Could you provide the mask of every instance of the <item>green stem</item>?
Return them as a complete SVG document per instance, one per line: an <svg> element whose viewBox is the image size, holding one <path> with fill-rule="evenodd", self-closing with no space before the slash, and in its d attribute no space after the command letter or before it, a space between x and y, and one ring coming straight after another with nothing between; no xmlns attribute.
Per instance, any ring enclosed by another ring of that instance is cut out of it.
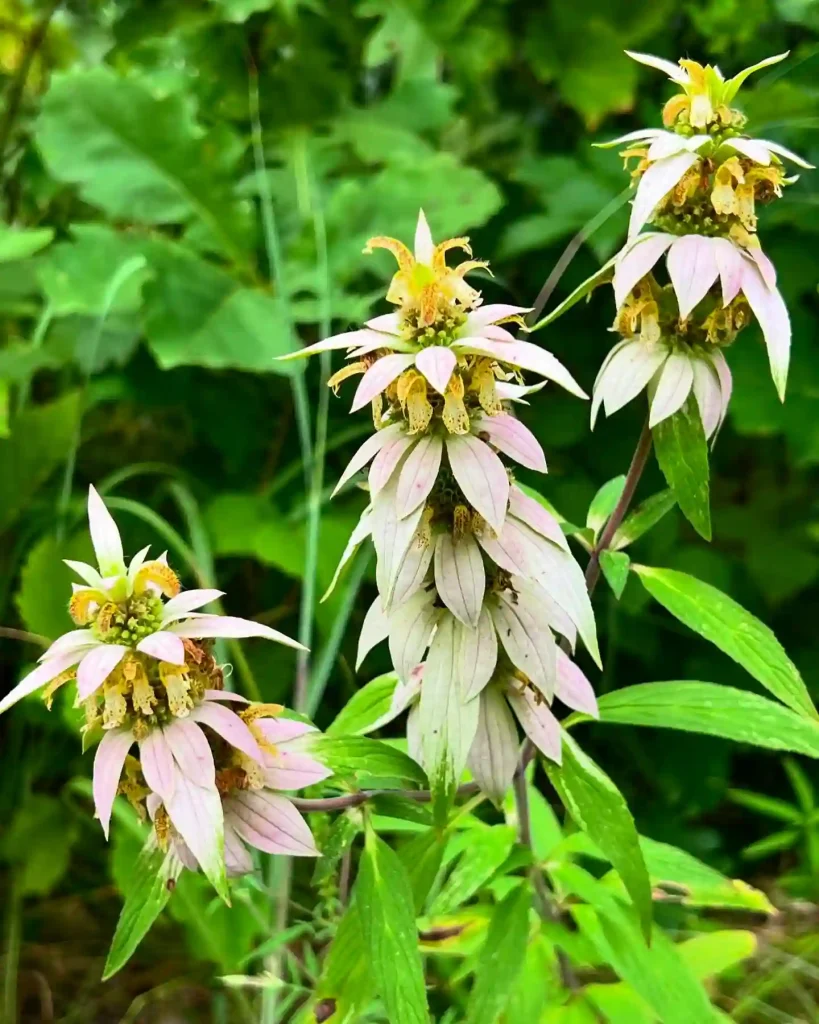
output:
<svg viewBox="0 0 819 1024"><path fill-rule="evenodd" d="M16 1024L18 1019L17 1010L17 979L21 938L22 896L19 874L16 870L12 872L11 891L8 909L6 949L3 985L2 1024Z"/></svg>
<svg viewBox="0 0 819 1024"><path fill-rule="evenodd" d="M31 349L36 350L42 346L53 318L53 308L50 303L45 305L37 322L31 342ZM27 377L20 384L17 403L17 415L22 412L28 400L31 384L31 379Z"/></svg>

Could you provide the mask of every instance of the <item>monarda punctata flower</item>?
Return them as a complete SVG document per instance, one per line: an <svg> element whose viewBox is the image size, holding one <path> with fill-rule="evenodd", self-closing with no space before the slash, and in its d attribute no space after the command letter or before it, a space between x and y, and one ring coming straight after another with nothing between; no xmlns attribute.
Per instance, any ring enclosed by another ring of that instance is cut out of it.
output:
<svg viewBox="0 0 819 1024"><path fill-rule="evenodd" d="M631 53L632 58L663 71L684 90L667 103L662 117L668 129L638 129L603 146L628 145L622 157L638 161L632 173L636 185L627 244L614 260L614 286L617 315L613 329L624 338L608 355L595 382L592 410L593 423L601 404L610 416L648 386L651 401L650 424L654 426L678 411L693 393L707 437L713 435L724 418L731 393L731 376L723 351L755 317L765 338L773 379L781 400L785 396L791 337L789 315L777 286L775 268L762 250L757 235L757 206L776 199L797 178L788 176L783 160L810 169L809 163L776 142L754 139L745 134L746 117L731 105L742 82L753 72L783 59L787 53L770 58L725 81L719 69L682 59L679 66L652 56ZM664 256L668 283L656 280L654 270ZM640 233L647 223L655 230Z"/></svg>
<svg viewBox="0 0 819 1024"><path fill-rule="evenodd" d="M249 860L239 840L266 851L316 855L308 828L289 800L273 791L300 788L331 774L308 754L310 727L281 717L283 709L276 705L252 704L223 690L223 674L208 648L211 637L265 637L297 648L301 645L267 626L249 620L195 611L223 594L211 589L184 591L165 557L150 562L146 547L126 567L119 530L93 486L88 499L89 524L98 567L76 562L67 563L85 582L76 585L68 608L79 628L56 640L29 674L0 702L0 712L43 686L49 706L57 688L76 680L78 703L85 709L85 738L101 735L94 762L93 793L97 815L107 837L114 798L118 792L126 796L144 818L148 812L154 823L154 839L161 847L185 850L188 866L199 865L220 893L225 896L225 857L232 872L247 868Z"/></svg>
<svg viewBox="0 0 819 1024"><path fill-rule="evenodd" d="M350 363L329 381L334 388L349 376L362 374L351 411L371 403L376 431L357 451L339 481L339 488L368 466L369 503L342 559L342 565L369 535L376 549L378 597L365 617L359 648L359 662L375 644L387 638L402 686L415 679L421 697L408 727L421 737L416 750L435 789L452 789L463 769L480 724L481 692L499 672L518 672L520 687L528 678L548 703L555 692L557 676L555 630L573 641L578 633L595 658L599 657L593 616L584 581L557 520L516 484L504 458L537 472L546 472L546 458L538 441L513 413L513 405L538 388L525 385L522 372L527 370L585 397L567 370L547 350L516 338L503 324L520 323L525 307L483 303L479 292L464 281L465 272L487 264L470 260L453 269L446 264L446 252L457 247L470 252L466 238L434 244L422 212L418 221L414 254L396 239L373 238L365 251L384 247L395 255L399 266L386 295L399 309L369 321L364 329L332 337L298 354L347 348ZM543 752L559 758L559 744ZM424 661L423 684L414 673Z"/></svg>

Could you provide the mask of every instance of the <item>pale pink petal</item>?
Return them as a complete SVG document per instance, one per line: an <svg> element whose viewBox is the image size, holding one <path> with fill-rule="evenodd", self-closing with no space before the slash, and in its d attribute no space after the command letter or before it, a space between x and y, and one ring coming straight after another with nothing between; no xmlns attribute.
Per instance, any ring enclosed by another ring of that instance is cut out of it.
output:
<svg viewBox="0 0 819 1024"><path fill-rule="evenodd" d="M759 140L736 138L726 139L724 145L747 157L757 163L766 166L770 164L771 160L771 151L769 146L766 142Z"/></svg>
<svg viewBox="0 0 819 1024"><path fill-rule="evenodd" d="M396 499L397 503L397 514L401 519L414 511L425 502L437 479L443 450L443 441L439 434L427 434L421 438L405 460L399 476Z"/></svg>
<svg viewBox="0 0 819 1024"><path fill-rule="evenodd" d="M431 265L435 247L429 226L422 208L419 213L416 229L414 243L414 255L417 262L426 266Z"/></svg>
<svg viewBox="0 0 819 1024"><path fill-rule="evenodd" d="M496 448L526 468L545 473L547 469L545 455L540 444L530 430L515 417L507 413L501 413L494 416L480 415L473 420L473 426L479 435L486 434L489 442Z"/></svg>
<svg viewBox="0 0 819 1024"><path fill-rule="evenodd" d="M512 342L516 340L515 335L506 329L498 325L490 324L483 327L477 328L473 333L480 337L503 342Z"/></svg>
<svg viewBox="0 0 819 1024"><path fill-rule="evenodd" d="M408 450L418 443L419 437L405 434L389 439L375 457L370 469L368 480L371 497L373 501L390 481L393 473Z"/></svg>
<svg viewBox="0 0 819 1024"><path fill-rule="evenodd" d="M666 131L662 129L639 129L602 143L593 143L598 148L609 148L626 143L640 141L660 137L665 135Z"/></svg>
<svg viewBox="0 0 819 1024"><path fill-rule="evenodd" d="M480 306L469 313L461 332L464 337L469 336L473 330L478 331L482 328L513 316L522 316L532 311L532 307L523 307L507 304L490 304Z"/></svg>
<svg viewBox="0 0 819 1024"><path fill-rule="evenodd" d="M167 602L163 608L162 621L163 625L186 615L190 612L197 610L207 604L217 600L225 594L221 591L216 589L193 589L181 593Z"/></svg>
<svg viewBox="0 0 819 1024"><path fill-rule="evenodd" d="M423 506L419 506L415 511L402 518L397 515L397 482L394 478L380 494L375 502L372 519L372 536L377 558L376 571L376 580L384 608L387 609L392 599L393 589L404 558L414 537L423 514Z"/></svg>
<svg viewBox="0 0 819 1024"><path fill-rule="evenodd" d="M219 700L231 702L237 702L246 704L250 702L246 698L235 692L224 690L209 689L204 691L204 696L207 701Z"/></svg>
<svg viewBox="0 0 819 1024"><path fill-rule="evenodd" d="M358 550L362 542L371 534L372 526L372 506L367 506L363 511L346 544L335 570L331 581L321 599L321 603L327 600L334 590L345 567Z"/></svg>
<svg viewBox="0 0 819 1024"><path fill-rule="evenodd" d="M530 404L524 398L530 394L535 393L541 390L547 385L547 381L543 380L533 385L520 385L508 382L498 381L495 386L496 394L501 400L507 400L526 405Z"/></svg>
<svg viewBox="0 0 819 1024"><path fill-rule="evenodd" d="M413 671L422 660L430 642L439 613L434 604L435 592L419 591L390 616L389 648L394 667L401 680L408 681Z"/></svg>
<svg viewBox="0 0 819 1024"><path fill-rule="evenodd" d="M409 352L414 351L416 345L393 334L381 334L350 350L347 355L347 359L358 359L375 351L394 352Z"/></svg>
<svg viewBox="0 0 819 1024"><path fill-rule="evenodd" d="M142 639L137 646L137 650L158 660L177 665L185 665L185 648L179 636L167 631L159 631Z"/></svg>
<svg viewBox="0 0 819 1024"><path fill-rule="evenodd" d="M625 50L624 52L635 61L663 72L673 81L682 85L688 84L689 80L688 72L680 66L662 58L640 52Z"/></svg>
<svg viewBox="0 0 819 1024"><path fill-rule="evenodd" d="M647 154L648 161L652 162L672 156L684 150L695 151L696 146L689 146L690 140L674 133L668 132L655 138L649 147ZM709 136L705 136L706 141Z"/></svg>
<svg viewBox="0 0 819 1024"><path fill-rule="evenodd" d="M483 355L509 365L536 373L558 384L571 393L581 398L588 397L569 372L556 358L553 354L530 342L521 341L507 342L498 342L478 337L460 339L452 344L461 353Z"/></svg>
<svg viewBox="0 0 819 1024"><path fill-rule="evenodd" d="M372 340L378 340L378 332L366 329L360 329L331 336L318 342L282 356L276 357L281 361L289 361L310 356L322 352L352 348L366 343ZM385 339L387 342L391 339Z"/></svg>
<svg viewBox="0 0 819 1024"><path fill-rule="evenodd" d="M358 449L348 464L333 491L331 497L336 495L346 482L367 465L381 450L385 444L402 436L403 432L401 425L394 424L378 431L369 437Z"/></svg>
<svg viewBox="0 0 819 1024"><path fill-rule="evenodd" d="M232 616L212 615L204 615L187 621L175 623L170 626L168 631L180 637L200 639L215 637L240 638L259 637L269 639L297 649L304 649L302 645L280 632L260 623Z"/></svg>
<svg viewBox="0 0 819 1024"><path fill-rule="evenodd" d="M791 329L788 311L778 290L768 288L757 266L746 260L743 274L742 289L760 325L767 348L772 375L780 400L784 401L788 372L790 353Z"/></svg>
<svg viewBox="0 0 819 1024"><path fill-rule="evenodd" d="M696 358L692 363L693 375L693 390L697 403L706 438L710 438L717 429L721 421L723 408L721 384L718 374L710 358Z"/></svg>
<svg viewBox="0 0 819 1024"><path fill-rule="evenodd" d="M200 723L209 727L233 747L261 763L263 759L262 751L248 726L238 715L228 708L216 703L206 701L196 706L191 713L188 720Z"/></svg>
<svg viewBox="0 0 819 1024"><path fill-rule="evenodd" d="M691 167L700 159L696 154L685 151L652 164L645 172L639 182L633 203L629 226L629 237L635 236L650 218L661 201Z"/></svg>
<svg viewBox="0 0 819 1024"><path fill-rule="evenodd" d="M396 312L391 313L383 314L366 321L366 326L375 331L396 335L402 334L402 318L400 314Z"/></svg>
<svg viewBox="0 0 819 1024"><path fill-rule="evenodd" d="M406 551L396 578L392 596L392 602L396 607L402 604L424 584L433 554L434 546L419 526Z"/></svg>
<svg viewBox="0 0 819 1024"><path fill-rule="evenodd" d="M727 306L736 296L740 292L745 262L740 252L735 245L728 240L714 238L712 244L721 283L723 306Z"/></svg>
<svg viewBox="0 0 819 1024"><path fill-rule="evenodd" d="M92 484L89 488L88 503L88 514L91 537L100 572L103 577L125 574L124 558L121 538L115 521Z"/></svg>
<svg viewBox="0 0 819 1024"><path fill-rule="evenodd" d="M540 549L540 560L550 563L549 569L538 577L538 583L569 616L575 624L586 647L596 664L601 668L601 662L594 615L585 582L584 574L572 555L553 546L547 546Z"/></svg>
<svg viewBox="0 0 819 1024"><path fill-rule="evenodd" d="M461 490L467 500L495 530L501 530L506 513L509 491L509 481L507 473L500 459L488 446L472 435L450 435L445 442L450 467Z"/></svg>
<svg viewBox="0 0 819 1024"><path fill-rule="evenodd" d="M285 747L289 746L295 749L299 748L302 741L309 743L313 735L318 733L316 728L305 722L279 715L274 717L261 718L256 720L255 725L260 730L267 741L278 747Z"/></svg>
<svg viewBox="0 0 819 1024"><path fill-rule="evenodd" d="M618 311L637 283L646 276L674 241L676 236L653 232L640 235L626 248L616 263L613 281L616 307Z"/></svg>
<svg viewBox="0 0 819 1024"><path fill-rule="evenodd" d="M355 668L358 670L361 664L369 652L379 643L386 639L389 633L389 620L382 608L382 603L379 595L372 603L365 616L359 638Z"/></svg>
<svg viewBox="0 0 819 1024"><path fill-rule="evenodd" d="M732 393L732 375L723 353L718 350L711 354L711 359L719 377L722 396L722 407L719 424L721 426L726 416Z"/></svg>
<svg viewBox="0 0 819 1024"><path fill-rule="evenodd" d="M558 648L557 655L557 678L555 694L566 706L599 719L599 712L595 695L591 684L579 667L566 653Z"/></svg>
<svg viewBox="0 0 819 1024"><path fill-rule="evenodd" d="M350 412L356 412L368 404L383 391L406 369L414 363L416 357L411 354L390 354L380 358L367 370L358 386Z"/></svg>
<svg viewBox="0 0 819 1024"><path fill-rule="evenodd" d="M58 638L37 661L43 662L60 655L76 650L90 649L100 644L92 630L88 629L72 630Z"/></svg>
<svg viewBox="0 0 819 1024"><path fill-rule="evenodd" d="M224 853L224 823L221 798L213 784L202 785L182 772L177 772L173 792L169 800L165 801L165 807L171 822L208 878L223 898L227 898L226 891Z"/></svg>
<svg viewBox="0 0 819 1024"><path fill-rule="evenodd" d="M497 665L498 643L496 631L488 608L484 605L481 610L476 629L462 624L456 629L457 642L459 646L461 683L463 688L463 700L469 701L478 695L488 683Z"/></svg>
<svg viewBox="0 0 819 1024"><path fill-rule="evenodd" d="M213 757L210 747L200 727L189 719L175 718L164 730L165 739L182 773L197 784L203 786L213 786L215 779L215 769Z"/></svg>
<svg viewBox="0 0 819 1024"><path fill-rule="evenodd" d="M805 169L815 169L814 166L792 151L777 143L765 140L764 144L768 150L795 163L799 166Z"/></svg>
<svg viewBox="0 0 819 1024"><path fill-rule="evenodd" d="M224 835L224 847L226 872L230 878L247 874L253 872L253 860L247 848L235 830L226 821Z"/></svg>
<svg viewBox="0 0 819 1024"><path fill-rule="evenodd" d="M686 235L676 240L670 249L667 259L668 271L678 300L680 316L684 320L705 296L719 275L716 254L712 239L697 235Z"/></svg>
<svg viewBox="0 0 819 1024"><path fill-rule="evenodd" d="M520 694L511 683L507 695L508 701L525 732L535 745L545 756L559 764L562 760L561 727L545 702L538 703L532 690L527 687Z"/></svg>
<svg viewBox="0 0 819 1024"><path fill-rule="evenodd" d="M89 648L82 647L55 655L42 662L39 666L21 680L0 702L0 713L7 710L20 700L34 692L55 678L67 669L72 667L84 657Z"/></svg>
<svg viewBox="0 0 819 1024"><path fill-rule="evenodd" d="M107 840L113 803L117 792L120 778L127 754L134 742L134 738L130 729L120 729L105 732L95 754L93 770L93 794L96 812Z"/></svg>
<svg viewBox="0 0 819 1024"><path fill-rule="evenodd" d="M246 842L263 852L302 856L318 856L319 852L315 845L310 829L299 812L287 798L267 792L248 792L237 793L225 802L227 821Z"/></svg>
<svg viewBox="0 0 819 1024"><path fill-rule="evenodd" d="M478 727L468 756L468 767L479 787L497 805L502 801L511 784L517 766L518 754L518 737L517 730L506 701L495 686L487 688L481 695Z"/></svg>
<svg viewBox="0 0 819 1024"><path fill-rule="evenodd" d="M126 646L114 644L104 644L90 650L83 658L77 671L77 688L79 700L84 700L96 692L130 649Z"/></svg>
<svg viewBox="0 0 819 1024"><path fill-rule="evenodd" d="M513 485L510 490L509 514L528 524L530 528L564 549L569 550L568 542L558 521L547 509L536 500L527 495L517 486Z"/></svg>
<svg viewBox="0 0 819 1024"><path fill-rule="evenodd" d="M455 542L448 532L439 535L436 542L434 557L435 582L439 597L461 622L473 628L477 626L485 589L485 574L483 560L477 543L471 534L466 534Z"/></svg>
<svg viewBox="0 0 819 1024"><path fill-rule="evenodd" d="M682 352L675 352L670 354L661 371L650 409L649 426L652 428L672 415L682 407L691 391L695 379L690 357Z"/></svg>
<svg viewBox="0 0 819 1024"><path fill-rule="evenodd" d="M533 577L544 571L547 565L539 559L539 546L550 543L532 531L527 532L525 524L513 517L508 516L502 529L496 533L486 530L481 531L477 536L478 541L493 563L508 572L525 577Z"/></svg>
<svg viewBox="0 0 819 1024"><path fill-rule="evenodd" d="M614 355L595 389L595 398L599 392L607 415L612 415L632 400L645 388L649 381L664 363L668 356L668 349L661 345L651 346L639 341L630 343Z"/></svg>
<svg viewBox="0 0 819 1024"><path fill-rule="evenodd" d="M143 774L149 788L166 802L172 797L178 772L174 760L170 744L166 738L161 727L154 727L139 744L140 762Z"/></svg>
<svg viewBox="0 0 819 1024"><path fill-rule="evenodd" d="M775 268L771 260L758 248L749 248L744 250L746 255L752 259L756 264L765 283L770 290L776 289L777 277Z"/></svg>
<svg viewBox="0 0 819 1024"><path fill-rule="evenodd" d="M415 359L415 367L440 394L444 394L452 374L457 364L457 358L454 352L449 348L441 346L431 346L418 353Z"/></svg>
<svg viewBox="0 0 819 1024"><path fill-rule="evenodd" d="M307 754L278 751L276 754L265 754L264 763L264 776L265 786L271 789L282 791L294 791L319 783L333 774L332 770Z"/></svg>
<svg viewBox="0 0 819 1024"><path fill-rule="evenodd" d="M513 665L527 676L548 700L553 696L556 679L556 643L542 608L535 602L521 599L521 594L513 595L504 590L490 606L491 615L502 644Z"/></svg>
<svg viewBox="0 0 819 1024"><path fill-rule="evenodd" d="M421 722L419 705L415 703L409 710L406 723L407 751L410 757L418 763L421 764L423 760L423 743L421 731Z"/></svg>

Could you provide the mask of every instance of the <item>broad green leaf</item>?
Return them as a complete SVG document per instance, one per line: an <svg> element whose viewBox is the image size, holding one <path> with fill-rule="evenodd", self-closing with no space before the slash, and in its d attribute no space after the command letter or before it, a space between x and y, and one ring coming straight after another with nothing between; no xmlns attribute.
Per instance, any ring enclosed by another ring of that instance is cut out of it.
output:
<svg viewBox="0 0 819 1024"><path fill-rule="evenodd" d="M559 766L549 761L543 761L549 777L568 812L577 825L586 832L610 861L620 876L635 906L645 935L650 935L652 915L650 882L639 844L639 839L632 815L623 796L611 780L568 734L563 735L563 764Z"/></svg>
<svg viewBox="0 0 819 1024"><path fill-rule="evenodd" d="M626 481L625 475L621 475L610 480L600 488L591 502L587 515L586 526L593 531L596 539L613 511L622 494Z"/></svg>
<svg viewBox="0 0 819 1024"><path fill-rule="evenodd" d="M490 827L477 828L470 831L465 849L432 905L431 914L444 915L455 910L479 891L507 859L515 842L515 830L508 826L498 825Z"/></svg>
<svg viewBox="0 0 819 1024"><path fill-rule="evenodd" d="M140 853L131 874L132 884L125 894L125 901L103 972L103 981L107 980L120 970L130 958L167 903L183 865L171 852L165 853L157 848L151 835Z"/></svg>
<svg viewBox="0 0 819 1024"><path fill-rule="evenodd" d="M697 532L706 540L711 540L708 451L707 443L698 410L693 400L689 399L682 409L653 428L654 446L658 462L681 510Z"/></svg>
<svg viewBox="0 0 819 1024"><path fill-rule="evenodd" d="M677 619L715 645L744 668L760 683L789 707L803 715L819 718L799 672L771 630L732 599L714 587L680 571L635 565L635 570L647 591Z"/></svg>
<svg viewBox="0 0 819 1024"><path fill-rule="evenodd" d="M396 672L389 672L373 679L363 687L357 690L327 729L326 736L362 735L374 730L378 726L378 722L389 710L398 678Z"/></svg>
<svg viewBox="0 0 819 1024"><path fill-rule="evenodd" d="M528 882L514 888L495 908L484 945L478 957L474 983L467 1007L466 1024L494 1024L510 999L517 978L523 966L528 937L531 897Z"/></svg>
<svg viewBox="0 0 819 1024"><path fill-rule="evenodd" d="M715 736L776 750L787 750L819 758L819 723L802 716L775 702L756 694L717 684L695 681L670 681L635 685L602 695L598 701L601 722L669 728Z"/></svg>
<svg viewBox="0 0 819 1024"><path fill-rule="evenodd" d="M0 848L0 857L7 863L15 865L16 883L21 894L42 897L50 893L59 883L68 869L74 847L79 835L79 822L69 805L56 797L38 793L28 793L4 831Z"/></svg>
<svg viewBox="0 0 819 1024"><path fill-rule="evenodd" d="M757 948L757 936L751 931L735 929L725 929L698 935L679 944L677 950L683 960L698 979L705 980L717 976L746 959L755 955Z"/></svg>
<svg viewBox="0 0 819 1024"><path fill-rule="evenodd" d="M412 890L405 870L396 853L372 831L368 829L356 885L355 897L365 943L377 989L384 1003L387 1019L396 1024L429 1024L421 956L419 951Z"/></svg>
<svg viewBox="0 0 819 1024"><path fill-rule="evenodd" d="M593 290L600 285L606 283L612 279L616 257L612 257L597 271L574 289L560 304L529 329L535 331L551 323L583 299L590 295Z"/></svg>
<svg viewBox="0 0 819 1024"><path fill-rule="evenodd" d="M315 1001L311 1001L309 1013L300 1019L315 1024L315 1009L322 1006L332 1007L339 1021L350 1019L347 1015L357 1012L362 1012L373 996L376 984L372 968L370 952L366 945L358 903L354 897L341 920L330 947L316 990Z"/></svg>
<svg viewBox="0 0 819 1024"><path fill-rule="evenodd" d="M422 784L426 783L426 777L420 766L406 754L381 741L366 737L321 736L314 741L313 752L337 774L343 775L360 773L370 776L401 779Z"/></svg>
<svg viewBox="0 0 819 1024"><path fill-rule="evenodd" d="M506 1008L506 1020L510 1023L539 1021L544 1008L553 1003L561 1003L565 997L565 991L561 984L555 949L545 935L537 934L529 941L523 962L512 989Z"/></svg>
<svg viewBox="0 0 819 1024"><path fill-rule="evenodd" d="M86 202L101 208L113 218L152 224L180 223L195 220L203 223L226 253L243 263L247 246L240 227L242 220L237 204L230 196L230 182L221 164L222 157L217 147L208 146L203 132L190 118L190 107L181 94L158 99L136 78L117 75L109 66L56 74L43 101L35 136L48 168L57 180L76 184Z"/></svg>
<svg viewBox="0 0 819 1024"><path fill-rule="evenodd" d="M72 446L80 412L79 395L75 392L67 392L51 403L28 408L12 423L12 437L0 440L0 530L6 529L23 511L29 512L32 500L40 487L66 459Z"/></svg>
<svg viewBox="0 0 819 1024"><path fill-rule="evenodd" d="M672 490L668 489L651 496L640 504L626 518L614 535L610 548L615 551L622 549L637 540L655 525L677 504Z"/></svg>
<svg viewBox="0 0 819 1024"><path fill-rule="evenodd" d="M600 552L599 560L602 572L617 599L621 597L628 579L631 562L629 557L625 552L606 549Z"/></svg>
<svg viewBox="0 0 819 1024"><path fill-rule="evenodd" d="M581 932L593 942L603 962L611 965L620 977L651 1005L663 1024L707 1024L714 1020L714 1013L706 992L666 934L658 926L652 930L650 945L641 941L638 925L633 913L612 891L576 865L564 864L550 868L550 873L561 887L586 901L587 905L576 905L572 911Z"/></svg>
<svg viewBox="0 0 819 1024"><path fill-rule="evenodd" d="M0 263L26 259L47 246L53 238L54 232L52 228L46 228L24 229L11 227L5 224L0 224Z"/></svg>
<svg viewBox="0 0 819 1024"><path fill-rule="evenodd" d="M397 853L405 868L410 884L416 913L420 914L426 905L427 899L440 869L446 849L448 834L446 830L442 832L436 828L428 828L403 844Z"/></svg>

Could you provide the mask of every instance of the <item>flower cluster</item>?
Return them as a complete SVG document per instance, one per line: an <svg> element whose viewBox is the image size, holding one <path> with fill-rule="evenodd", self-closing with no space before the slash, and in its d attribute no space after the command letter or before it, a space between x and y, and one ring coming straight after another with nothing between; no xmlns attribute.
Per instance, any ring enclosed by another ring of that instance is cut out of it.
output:
<svg viewBox="0 0 819 1024"><path fill-rule="evenodd" d="M99 568L80 562L67 563L85 583L76 585L68 609L78 628L57 639L40 659L40 664L0 702L0 712L42 687L49 707L58 688L75 680L78 704L84 708L86 740L101 735L94 762L93 791L97 814L107 837L114 798L122 792L143 817L150 815L157 844L174 850L187 867L200 867L224 896L226 873L243 873L253 868L247 845L266 852L305 855L317 854L309 828L282 791L298 789L326 778L331 772L309 755L311 727L283 716L279 705L253 704L223 689L223 673L209 649L210 638L264 637L295 647L301 646L272 628L250 620L196 611L224 595L213 589L183 591L165 556L149 561L146 547L126 567L119 530L94 487L89 488L88 520Z"/></svg>
<svg viewBox="0 0 819 1024"><path fill-rule="evenodd" d="M341 563L370 535L377 554L378 597L366 615L359 646L359 661L381 640L388 639L395 668L405 687L413 685L419 701L408 728L419 737L414 747L434 786L454 786L473 748L475 765L509 753L512 723L494 695L506 693L520 723L547 756L560 759L559 733L548 706L560 690L556 631L574 644L577 633L598 658L594 619L581 570L570 553L558 520L516 484L500 455L537 472L546 472L545 454L533 434L514 416L512 405L543 385L526 386L521 371L530 371L584 398L584 393L554 355L527 341L517 340L504 324L522 324L523 307L482 303L480 293L463 280L466 272L487 265L471 259L451 269L444 258L449 249L461 248L471 255L466 238L451 239L435 246L423 212L419 215L414 254L398 240L378 237L365 249L387 248L399 262L386 297L399 309L369 321L365 328L329 338L297 354L347 348L349 364L329 381L334 388L350 375L362 374L351 411L371 403L376 431L358 450L339 481L339 487L368 466L369 502ZM491 785L486 768L477 773L496 796L509 783L512 774L497 775ZM422 680L416 669L426 659Z"/></svg>
<svg viewBox="0 0 819 1024"><path fill-rule="evenodd" d="M725 81L719 69L683 59L678 65L646 54L628 53L634 59L664 72L683 90L663 108L664 129L639 129L602 146L628 145L621 155L637 161L631 173L636 185L627 243L614 261L614 287L617 312L614 329L623 338L606 357L595 384L592 406L593 424L601 404L609 416L649 387L651 426L656 425L679 410L693 392L707 437L715 434L725 415L731 393L731 375L722 350L733 342L740 330L756 317L765 338L773 379L780 398L784 399L788 370L791 330L787 309L776 285L776 272L757 239L757 206L774 200L797 178L787 176L784 160L809 169L809 163L776 142L754 139L745 134L746 118L730 105L745 79L753 72L783 59L787 54L771 57ZM668 284L656 280L654 268L665 255ZM640 233L647 223L656 230Z"/></svg>

